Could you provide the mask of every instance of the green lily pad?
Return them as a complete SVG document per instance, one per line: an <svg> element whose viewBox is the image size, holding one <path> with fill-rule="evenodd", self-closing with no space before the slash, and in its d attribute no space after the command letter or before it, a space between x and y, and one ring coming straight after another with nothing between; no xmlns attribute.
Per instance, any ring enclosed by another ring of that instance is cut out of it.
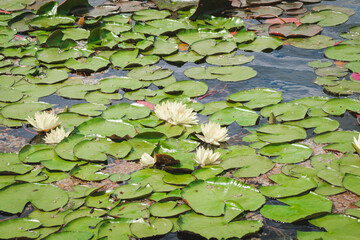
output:
<svg viewBox="0 0 360 240"><path fill-rule="evenodd" d="M64 206L68 201L68 197L67 193L63 190L53 185L46 184L32 183L23 183L9 186L0 190L1 201L0 210L5 212L14 214L22 212L26 204L30 202L38 209L46 211L51 211L59 208ZM18 196L20 193L21 197Z"/></svg>
<svg viewBox="0 0 360 240"><path fill-rule="evenodd" d="M360 61L360 51L358 47L359 46L347 44L343 45L340 44L340 45L333 46L326 49L324 53L327 58L333 59L341 61Z"/></svg>
<svg viewBox="0 0 360 240"><path fill-rule="evenodd" d="M80 99L84 99L87 92L98 90L100 87L96 85L92 85L76 84L77 85L72 85L64 86L57 90L57 95L67 98Z"/></svg>
<svg viewBox="0 0 360 240"><path fill-rule="evenodd" d="M10 87L0 87L0 101L3 102L16 102L20 100L24 95L21 91L16 90Z"/></svg>
<svg viewBox="0 0 360 240"><path fill-rule="evenodd" d="M126 218L118 218L116 219L112 219L105 222L99 227L98 236L100 238L108 237L106 238L111 239L125 240L129 239L129 236L133 236L130 230L130 224L134 221Z"/></svg>
<svg viewBox="0 0 360 240"><path fill-rule="evenodd" d="M118 206L109 211L109 215L114 217L121 218L135 219L144 218L149 218L150 214L149 209L149 205L145 203L135 202L128 202L130 203L125 203Z"/></svg>
<svg viewBox="0 0 360 240"><path fill-rule="evenodd" d="M330 5L318 5L313 7L312 8L313 12L314 11L331 10L339 12L342 12L348 15L349 16L351 16L355 14L355 10L350 8L338 6Z"/></svg>
<svg viewBox="0 0 360 240"><path fill-rule="evenodd" d="M278 121L290 121L302 119L304 118L308 110L308 107L304 105L288 102L286 103L280 103L275 105L264 107L266 108L261 109L260 114L265 117L270 117L271 112L275 116Z"/></svg>
<svg viewBox="0 0 360 240"><path fill-rule="evenodd" d="M130 229L133 234L138 238L143 238L166 234L166 233L170 232L173 227L173 226L172 222L168 219L164 218L155 218L151 217L148 222L143 219L141 219L138 221L130 224Z"/></svg>
<svg viewBox="0 0 360 240"><path fill-rule="evenodd" d="M125 119L139 119L147 117L150 113L150 109L146 107L143 105L137 104L121 103L119 104L113 105L111 106L103 112L102 117L106 119L109 119L116 120L124 118Z"/></svg>
<svg viewBox="0 0 360 240"><path fill-rule="evenodd" d="M348 70L346 68L338 67L328 67L326 68L319 68L315 70L315 74L319 75L320 76L328 76L343 77L347 75L348 74Z"/></svg>
<svg viewBox="0 0 360 240"><path fill-rule="evenodd" d="M73 149L75 157L89 161L107 161L107 154L117 158L122 158L126 156L130 152L131 148L130 144L124 141L120 143L109 141L107 139L99 138L101 139L89 140L84 140L75 145L74 149Z"/></svg>
<svg viewBox="0 0 360 240"><path fill-rule="evenodd" d="M48 29L52 29L59 25L66 25L75 23L75 17L65 16L40 16L35 18L30 21L30 26L34 28Z"/></svg>
<svg viewBox="0 0 360 240"><path fill-rule="evenodd" d="M35 0L26 0L14 1L16 2L9 0L5 0L0 3L0 9L2 9L6 11L18 11L24 9L28 5L34 4Z"/></svg>
<svg viewBox="0 0 360 240"><path fill-rule="evenodd" d="M235 121L241 126L250 126L255 125L259 117L259 115L254 111L248 108L240 106L236 106L238 107L231 107L225 108L219 111L218 111L210 116L209 121L216 122L220 124L221 125L229 125Z"/></svg>
<svg viewBox="0 0 360 240"><path fill-rule="evenodd" d="M355 93L359 93L360 91L360 86L359 82L353 81L343 80L337 83L339 83L338 85L330 86L325 86L324 89L327 92L338 95L351 95Z"/></svg>
<svg viewBox="0 0 360 240"><path fill-rule="evenodd" d="M321 238L326 239L324 238L333 239L355 239L360 233L359 228L360 224L358 219L349 216L337 214L331 215L330 214L323 217L309 220L310 223L320 228L324 228L327 232L308 232L298 231L297 234L299 239L317 239Z"/></svg>
<svg viewBox="0 0 360 240"><path fill-rule="evenodd" d="M78 104L72 105L69 110L70 112L77 113L81 115L90 116L95 117L93 116L98 116L102 114L102 111L106 110L107 108L106 106L101 104L87 103L80 103Z"/></svg>
<svg viewBox="0 0 360 240"><path fill-rule="evenodd" d="M219 55L209 56L206 58L206 62L213 65L229 66L238 65L244 64L250 62L254 59L254 56L246 56L245 54L239 55L235 55L235 52L232 53L224 54Z"/></svg>
<svg viewBox="0 0 360 240"><path fill-rule="evenodd" d="M317 116L327 116L327 113L324 112L322 108L322 106L331 98L319 96L316 96L312 97L306 97L294 100L291 102L301 104L306 106L309 107L309 110L307 114L314 117Z"/></svg>
<svg viewBox="0 0 360 240"><path fill-rule="evenodd" d="M106 191L100 191L87 196L85 201L85 205L88 207L99 208L106 209L110 209L119 204L120 200L114 200L111 198L110 197L112 193L111 189Z"/></svg>
<svg viewBox="0 0 360 240"><path fill-rule="evenodd" d="M169 55L174 53L178 51L178 44L174 38L167 38L169 39L161 38L157 38L154 43L153 45L153 49L147 52L144 52L144 54L165 55Z"/></svg>
<svg viewBox="0 0 360 240"><path fill-rule="evenodd" d="M43 171L42 173L42 169L35 169L25 174L21 175L17 175L15 178L15 179L17 182L21 182L34 183L43 181L47 179L48 177Z"/></svg>
<svg viewBox="0 0 360 240"><path fill-rule="evenodd" d="M239 102L245 102L243 106L253 109L261 108L270 105L275 104L281 101L282 99L282 94L280 91L276 91L272 89L266 88L254 88L256 89L244 90L240 91L236 93L230 94L227 98L228 101Z"/></svg>
<svg viewBox="0 0 360 240"><path fill-rule="evenodd" d="M165 56L162 58L166 61L176 63L196 62L197 62L203 59L205 57L193 51L188 51L186 52L178 52L172 55L169 56Z"/></svg>
<svg viewBox="0 0 360 240"><path fill-rule="evenodd" d="M332 63L331 61L330 61L312 60L314 61L309 62L308 65L309 66L313 68L320 68L329 67L333 64Z"/></svg>
<svg viewBox="0 0 360 240"><path fill-rule="evenodd" d="M355 99L345 98L340 99L338 98L334 98L336 99L331 99L324 104L322 108L323 110L329 114L334 115L340 115L344 114L347 110L355 112L360 113L360 101L354 100Z"/></svg>
<svg viewBox="0 0 360 240"><path fill-rule="evenodd" d="M255 154L253 155L244 155L231 157L228 159L222 161L220 165L224 170L235 168L240 168L234 172L232 176L239 177L256 177L262 174L264 174L272 169L275 165L272 161L265 157L260 156Z"/></svg>
<svg viewBox="0 0 360 240"><path fill-rule="evenodd" d="M78 166L72 169L70 172L71 175L82 180L89 181L100 181L105 179L109 177L109 174L100 172L98 171L104 168L104 166L93 164L88 164L86 165Z"/></svg>
<svg viewBox="0 0 360 240"><path fill-rule="evenodd" d="M58 113L59 120L61 123L61 127L62 125L65 129L65 130L70 132L73 130L82 123L90 119L90 117L82 116L81 116L78 114L68 112L64 112L59 114Z"/></svg>
<svg viewBox="0 0 360 240"><path fill-rule="evenodd" d="M170 94L174 94L180 93L185 95L189 97L197 97L203 95L207 92L208 88L206 84L202 82L198 82L190 80L182 80L184 81L179 81L169 85L163 89L165 92Z"/></svg>
<svg viewBox="0 0 360 240"><path fill-rule="evenodd" d="M152 216L159 217L172 217L186 212L192 209L187 205L185 204L177 205L177 201L167 201L169 202L164 202L162 203L158 202L152 205L151 205L149 209Z"/></svg>
<svg viewBox="0 0 360 240"><path fill-rule="evenodd" d="M33 239L38 237L41 235L37 232L32 230L39 227L41 225L40 221L27 217L23 218L17 218L4 221L0 223L0 233L3 239L25 238L28 238Z"/></svg>
<svg viewBox="0 0 360 240"><path fill-rule="evenodd" d="M351 174L346 174L343 180L343 184L346 189L358 195L360 195L360 189L359 185L360 181L360 176Z"/></svg>
<svg viewBox="0 0 360 240"><path fill-rule="evenodd" d="M358 73L360 73L360 61L355 61L348 63L344 66L353 72Z"/></svg>
<svg viewBox="0 0 360 240"><path fill-rule="evenodd" d="M145 100L146 97L152 97L157 95L158 94L154 91L149 89L138 89L140 90L133 91L129 91L124 94L124 97L128 99L133 101L140 100Z"/></svg>
<svg viewBox="0 0 360 240"><path fill-rule="evenodd" d="M306 177L295 178L287 176L283 174L274 174L269 177L271 180L281 185L264 186L260 186L260 189L261 193L268 197L275 198L279 198L288 197L300 194L317 187L317 184L314 179Z"/></svg>
<svg viewBox="0 0 360 240"><path fill-rule="evenodd" d="M209 67L207 70L216 78L221 81L231 82L248 80L249 79L254 77L258 74L255 70L250 67L240 66L226 66L224 67Z"/></svg>
<svg viewBox="0 0 360 240"><path fill-rule="evenodd" d="M67 68L77 71L92 71L96 72L107 67L109 63L109 62L106 58L102 57L95 56L93 57L89 57L85 59L75 60L77 59L72 58L68 59L64 64Z"/></svg>
<svg viewBox="0 0 360 240"><path fill-rule="evenodd" d="M293 122L289 122L285 123L288 124L298 126L305 128L311 128L315 127L314 132L318 134L330 131L335 131L339 126L339 122L335 120L325 117L312 117L310 118L305 119L298 121Z"/></svg>
<svg viewBox="0 0 360 240"><path fill-rule="evenodd" d="M320 26L324 27L335 26L346 22L349 18L347 14L341 12L329 10L321 10L323 11L315 12L311 12L307 14L300 18L300 22L303 23L316 23Z"/></svg>
<svg viewBox="0 0 360 240"><path fill-rule="evenodd" d="M217 77L211 73L209 69L210 68L200 67L193 67L195 68L190 68L184 71L185 76L190 77L188 78L199 79L203 79L205 80L214 79Z"/></svg>
<svg viewBox="0 0 360 240"><path fill-rule="evenodd" d="M25 174L33 169L33 166L25 164L22 163L18 157L19 156L15 153L0 153L0 172L5 173Z"/></svg>
<svg viewBox="0 0 360 240"><path fill-rule="evenodd" d="M124 120L108 120L101 118L93 118L81 124L77 129L79 134L88 135L96 135L107 136L109 137L115 135L119 137L124 137L128 135L131 136L135 136L136 132L134 128L131 124Z"/></svg>
<svg viewBox="0 0 360 240"><path fill-rule="evenodd" d="M180 216L178 222L182 231L186 231L201 235L207 239L215 238L218 239L224 238L225 239L242 237L250 233L258 232L262 226L262 222L253 220L251 221L241 220L243 221L233 221L229 222L223 217L209 217L198 214L191 212Z"/></svg>
<svg viewBox="0 0 360 240"><path fill-rule="evenodd" d="M131 78L135 78L135 79L147 81L156 80L162 79L170 76L173 72L172 70L166 69L162 69L161 67L157 66L143 66L145 67L141 67L135 68L128 73L127 76Z"/></svg>
<svg viewBox="0 0 360 240"><path fill-rule="evenodd" d="M296 140L301 140L306 138L306 132L303 128L296 126L285 125L279 124L269 124L271 125L266 125L258 128L257 131L258 138L263 141L274 143L290 142Z"/></svg>
<svg viewBox="0 0 360 240"><path fill-rule="evenodd" d="M133 50L122 50L115 53L111 56L110 60L115 67L123 68L127 67L142 66L154 64L158 62L160 58L158 56L152 55L143 56L139 55L138 51L140 50L137 49Z"/></svg>
<svg viewBox="0 0 360 240"><path fill-rule="evenodd" d="M131 138L128 142L133 148L130 153L124 160L126 160L130 161L140 159L144 152L145 153L152 154L156 146L155 143L150 142L144 139L134 138L132 140Z"/></svg>
<svg viewBox="0 0 360 240"><path fill-rule="evenodd" d="M330 37L322 35L319 35L308 38L296 38L288 39L287 42L291 45L298 48L309 49L321 49L329 47L334 45L335 43L335 41Z"/></svg>
<svg viewBox="0 0 360 240"><path fill-rule="evenodd" d="M45 110L51 108L51 104L43 102L25 102L23 103L16 103L10 104L6 106L1 109L1 114L6 118L16 119L21 120L26 120L27 117L33 117L36 112Z"/></svg>
<svg viewBox="0 0 360 240"><path fill-rule="evenodd" d="M39 210L35 210L28 215L29 218L35 219L41 222L42 226L47 227L59 226L64 224L64 217L72 211L70 210L68 210L60 212L56 211L44 212Z"/></svg>
<svg viewBox="0 0 360 240"><path fill-rule="evenodd" d="M260 211L263 216L274 220L289 223L305 219L310 218L315 215L331 212L332 202L325 197L312 192L305 195L280 199L278 200L288 205L289 206L277 205L265 205Z"/></svg>
<svg viewBox="0 0 360 240"><path fill-rule="evenodd" d="M279 39L275 37L264 36L260 36L255 39L255 40L248 44L244 43L239 44L238 47L241 50L252 51L256 52L260 52L266 50L270 50L268 49L274 50L278 48L283 45L283 42Z"/></svg>
<svg viewBox="0 0 360 240"><path fill-rule="evenodd" d="M179 188L181 188L178 186L167 184L162 180L165 175L167 174L165 171L157 169L146 168L131 174L131 178L129 182L130 183L137 183L144 187L150 185L152 188L154 192L170 192Z"/></svg>
<svg viewBox="0 0 360 240"><path fill-rule="evenodd" d="M344 153L346 152L351 153L355 151L355 150L352 146L352 142L354 137L358 137L359 134L357 132L345 131L338 131L334 132L326 133L319 135L315 136L314 141L317 143L330 143L330 144L322 148L327 149L336 150Z"/></svg>
<svg viewBox="0 0 360 240"><path fill-rule="evenodd" d="M139 184L127 184L119 187L114 190L114 194L116 194L119 199L136 199L141 198L150 194L153 190L153 188L149 185L148 184L144 186Z"/></svg>
<svg viewBox="0 0 360 240"><path fill-rule="evenodd" d="M134 27L134 31L136 32L145 34L158 36L167 33L171 33L182 29L186 29L190 26L185 22L180 20L174 19L159 19L155 20L149 21L145 23L140 23L138 22Z"/></svg>
<svg viewBox="0 0 360 240"><path fill-rule="evenodd" d="M229 32L227 30L215 31L208 30L204 29L198 29L200 30L194 29L186 29L188 30L183 30L178 33L177 32L177 36L181 41L186 43L190 45L197 41L205 39L212 39L221 38L229 35Z"/></svg>
<svg viewBox="0 0 360 240"><path fill-rule="evenodd" d="M233 51L236 47L236 43L229 41L225 41L217 42L216 40L212 39L204 39L206 40L201 40L196 42L191 45L191 49L201 55L213 55L218 54L229 53Z"/></svg>
<svg viewBox="0 0 360 240"><path fill-rule="evenodd" d="M200 114L205 115L209 115L214 113L225 108L230 107L242 106L242 104L240 103L233 103L225 101L213 101L215 102L211 102L204 104L204 108L200 113Z"/></svg>
<svg viewBox="0 0 360 240"><path fill-rule="evenodd" d="M303 144L297 144L281 143L279 144L269 144L259 149L258 153L262 155L269 156L280 156L272 160L275 162L280 163L295 163L303 161L307 159L311 156L312 152L311 148Z"/></svg>
<svg viewBox="0 0 360 240"><path fill-rule="evenodd" d="M125 77L118 77L116 78L112 78L102 79L100 82L101 91L105 93L112 93L116 91L120 88L134 90L136 90L142 87L143 85L143 83L136 79L129 78Z"/></svg>
<svg viewBox="0 0 360 240"><path fill-rule="evenodd" d="M170 12L165 10L161 11L153 9L146 9L135 12L135 13L132 17L134 20L139 21L146 21L158 19L162 19L168 17L170 14Z"/></svg>
<svg viewBox="0 0 360 240"><path fill-rule="evenodd" d="M182 192L182 196L194 211L209 216L220 216L225 213L225 201L233 201L241 205L244 209L253 211L257 209L265 203L265 198L259 193L257 189L233 179L222 177L215 177L205 180L197 180L184 187ZM212 192L208 190L212 188Z"/></svg>
<svg viewBox="0 0 360 240"><path fill-rule="evenodd" d="M120 100L122 99L122 95L117 93L105 93L98 91L92 91L94 92L90 92L86 93L85 98L85 100L91 103L96 104L100 104L98 105L105 104L111 104L111 100Z"/></svg>

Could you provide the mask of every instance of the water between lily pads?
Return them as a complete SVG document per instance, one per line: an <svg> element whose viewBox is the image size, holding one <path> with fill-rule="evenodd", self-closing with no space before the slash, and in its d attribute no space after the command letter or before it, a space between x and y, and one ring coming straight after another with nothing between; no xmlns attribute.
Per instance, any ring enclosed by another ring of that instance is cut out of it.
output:
<svg viewBox="0 0 360 240"><path fill-rule="evenodd" d="M228 95L245 89L249 89L259 87L265 87L282 91L283 97L283 102L291 101L299 98L313 96L329 96L323 92L323 88L313 83L316 76L312 68L307 65L311 60L324 60L323 50L305 50L289 46L284 46L280 49L267 53L262 53L246 52L246 56L254 56L255 58L252 62L245 65L253 68L259 73L256 77L246 81L238 82L222 82L215 80L207 80L206 83L210 89L220 90L225 89L220 93L215 93L200 100L203 104L214 101L225 100ZM296 231L320 231L320 229L309 224L306 221L298 223L290 224L279 223L268 219L264 219L264 226L261 231L253 236L262 239L296 239ZM328 4L352 8L356 10L357 14L351 16L348 22L339 26L324 28L322 34L341 40L339 34L346 31L360 23L360 5L358 0L345 0L341 1L326 1L320 4ZM210 66L206 63L195 64L193 63L187 63L181 66L172 65L162 60L157 65L174 71L173 76L178 80L184 80L189 79L184 75L184 71L195 66ZM83 102L85 100L75 100L65 99L56 95L53 95L39 99L43 101L56 105L54 107L62 108ZM342 129L360 131L360 127L353 116L348 113L343 116L333 118L340 122ZM117 76L125 76L127 71L110 69L102 73L93 74L90 78L95 81L100 79ZM186 234L187 233L170 233L163 237L155 239L171 240L180 239L187 240L204 238ZM20 136L30 139L35 136L22 128L10 130L8 133L14 136ZM228 127L231 135L248 132L234 123ZM90 0L91 5L98 5L102 3L102 0ZM267 204L282 204L276 200L267 199ZM202 116L200 121L206 122L206 117ZM26 211L21 216L25 216L32 210ZM9 217L0 215L0 220ZM156 86L150 86L151 89L156 90ZM121 101L113 101L114 105ZM259 121L266 122L266 118ZM121 100L122 103L127 100ZM357 96L349 96L354 98Z"/></svg>

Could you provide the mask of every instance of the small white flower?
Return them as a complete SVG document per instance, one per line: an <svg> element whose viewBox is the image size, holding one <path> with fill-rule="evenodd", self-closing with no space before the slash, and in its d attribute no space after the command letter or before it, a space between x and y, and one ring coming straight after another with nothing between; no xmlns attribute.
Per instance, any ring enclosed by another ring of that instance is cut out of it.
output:
<svg viewBox="0 0 360 240"><path fill-rule="evenodd" d="M215 145L220 145L219 141L220 142L225 142L230 138L226 135L228 131L226 127L222 128L220 125L220 124L214 122L210 122L206 124L201 124L201 128L203 136L199 134L196 134L197 137L204 142Z"/></svg>
<svg viewBox="0 0 360 240"><path fill-rule="evenodd" d="M44 139L45 143L50 144L56 144L60 142L66 137L70 134L70 132L66 132L64 128L62 127L60 127L53 130L52 130L48 133L46 135L43 139Z"/></svg>
<svg viewBox="0 0 360 240"><path fill-rule="evenodd" d="M196 115L196 112L193 112L193 109L189 108L186 107L186 105L180 102L174 101L176 102L174 102L167 101L160 104L155 105L154 110L157 117L168 122L173 125L184 125L185 127L189 127L193 124L197 124L198 122Z"/></svg>
<svg viewBox="0 0 360 240"><path fill-rule="evenodd" d="M57 121L59 121L59 117L57 117L57 115L51 112L36 112L34 116L34 118L29 117L28 116L26 120L34 127L36 131L41 132L39 131L44 131L46 132L57 127L60 123Z"/></svg>
<svg viewBox="0 0 360 240"><path fill-rule="evenodd" d="M213 150L209 149L207 149L201 146L202 147L197 148L194 160L196 163L202 166L213 164L219 164L220 162L219 158L221 154L218 152L213 152Z"/></svg>
<svg viewBox="0 0 360 240"><path fill-rule="evenodd" d="M149 166L147 167L152 167L155 163L155 159L152 157L147 153L143 153L143 154L140 159L140 163L141 165L146 167Z"/></svg>
<svg viewBox="0 0 360 240"><path fill-rule="evenodd" d="M360 133L358 138L357 140L354 136L354 140L352 144L358 154L360 155Z"/></svg>

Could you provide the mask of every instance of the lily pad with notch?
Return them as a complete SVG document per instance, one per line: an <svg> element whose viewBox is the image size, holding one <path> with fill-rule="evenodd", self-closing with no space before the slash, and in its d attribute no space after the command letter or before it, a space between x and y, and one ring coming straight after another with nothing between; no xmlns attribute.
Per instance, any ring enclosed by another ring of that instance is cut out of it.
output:
<svg viewBox="0 0 360 240"><path fill-rule="evenodd" d="M257 129L257 135L259 140L267 142L274 143L292 142L292 141L305 139L307 135L305 129L302 128L302 127L286 125L278 124L272 124L268 125L265 125Z"/></svg>
<svg viewBox="0 0 360 240"><path fill-rule="evenodd" d="M278 221L289 223L310 218L314 216L331 212L332 206L332 202L324 196L311 192L305 195L286 198L278 200L288 205L287 206L279 205L265 205L260 211L264 217Z"/></svg>
<svg viewBox="0 0 360 240"><path fill-rule="evenodd" d="M209 121L216 122L220 124L221 125L229 125L235 121L241 126L250 126L255 125L259 117L259 115L254 111L246 107L241 106L238 106L234 107L228 107L216 112L210 116Z"/></svg>
<svg viewBox="0 0 360 240"><path fill-rule="evenodd" d="M152 55L143 56L139 55L138 51L140 50L137 49L133 50L122 50L115 53L110 57L110 60L115 67L124 68L128 67L141 66L149 65L154 64L158 62L160 58L158 56Z"/></svg>
<svg viewBox="0 0 360 240"><path fill-rule="evenodd" d="M169 93L167 94L181 93L189 97L197 97L203 95L208 91L208 87L205 83L201 82L198 82L190 80L182 80L184 81L179 81L169 85L168 86L164 88L164 92Z"/></svg>
<svg viewBox="0 0 360 240"><path fill-rule="evenodd" d="M213 65L230 66L239 65L244 64L250 62L254 59L254 56L246 56L245 54L241 55L235 55L235 52L219 55L209 56L206 58L206 62Z"/></svg>
<svg viewBox="0 0 360 240"><path fill-rule="evenodd" d="M254 88L256 89L244 90L240 91L236 93L231 94L227 97L227 101L238 102L245 102L244 106L252 109L256 109L264 107L270 105L279 103L282 99L282 92L267 88Z"/></svg>
<svg viewBox="0 0 360 240"><path fill-rule="evenodd" d="M281 103L274 105L268 106L264 108L261 109L260 114L265 117L270 117L271 113L275 116L278 121L290 121L302 119L304 118L308 110L308 107L304 105L295 103L288 102L286 103Z"/></svg>
<svg viewBox="0 0 360 240"><path fill-rule="evenodd" d="M311 156L312 153L312 149L306 145L302 144L277 143L273 143L275 144L269 144L259 149L258 153L262 155L269 156L269 157L278 156L277 158L272 159L272 161L279 163L296 163L301 162L307 159Z"/></svg>
<svg viewBox="0 0 360 240"><path fill-rule="evenodd" d="M286 122L286 124L299 126L305 128L315 128L314 133L318 134L326 132L333 131L337 130L339 126L339 122L333 119L326 117L312 117L301 120L292 122Z"/></svg>
<svg viewBox="0 0 360 240"><path fill-rule="evenodd" d="M233 51L236 47L236 43L229 41L223 41L217 42L216 40L212 39L204 39L206 40L201 40L196 42L191 45L191 49L201 55L213 55L218 54L229 53Z"/></svg>

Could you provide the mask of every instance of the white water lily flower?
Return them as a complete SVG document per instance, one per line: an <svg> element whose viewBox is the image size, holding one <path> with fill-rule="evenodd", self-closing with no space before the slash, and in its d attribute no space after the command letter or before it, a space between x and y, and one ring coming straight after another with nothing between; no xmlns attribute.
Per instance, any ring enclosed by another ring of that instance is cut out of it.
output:
<svg viewBox="0 0 360 240"><path fill-rule="evenodd" d="M194 160L196 163L202 166L213 164L219 164L220 162L219 158L221 154L218 152L213 152L213 150L204 148L205 147L199 146L201 147L197 148Z"/></svg>
<svg viewBox="0 0 360 240"><path fill-rule="evenodd" d="M51 112L36 112L34 116L34 118L29 117L28 116L26 120L34 127L36 131L41 132L39 131L44 131L46 132L57 127L60 123L59 122L58 123L59 119L55 113Z"/></svg>
<svg viewBox="0 0 360 240"><path fill-rule="evenodd" d="M44 139L45 143L50 144L56 144L60 142L66 137L70 134L70 132L66 132L64 128L65 127L60 127L53 130L52 130L48 133L46 135L43 139Z"/></svg>
<svg viewBox="0 0 360 240"><path fill-rule="evenodd" d="M155 163L155 159L152 157L147 153L143 153L143 154L140 159L140 164L143 166L148 167L152 167Z"/></svg>
<svg viewBox="0 0 360 240"><path fill-rule="evenodd" d="M206 124L201 124L202 135L198 134L196 134L197 137L204 142L215 145L220 145L219 141L220 142L225 142L230 138L226 135L228 131L226 127L222 128L220 124L214 122L210 122Z"/></svg>
<svg viewBox="0 0 360 240"><path fill-rule="evenodd" d="M187 127L189 127L193 124L197 124L198 122L196 115L196 112L193 112L193 109L189 108L186 107L186 105L180 102L174 101L176 102L174 102L167 101L160 104L155 105L154 110L157 117L168 122L173 125L183 125Z"/></svg>
<svg viewBox="0 0 360 240"><path fill-rule="evenodd" d="M360 133L358 138L357 140L354 136L354 140L352 144L358 154L360 155Z"/></svg>

